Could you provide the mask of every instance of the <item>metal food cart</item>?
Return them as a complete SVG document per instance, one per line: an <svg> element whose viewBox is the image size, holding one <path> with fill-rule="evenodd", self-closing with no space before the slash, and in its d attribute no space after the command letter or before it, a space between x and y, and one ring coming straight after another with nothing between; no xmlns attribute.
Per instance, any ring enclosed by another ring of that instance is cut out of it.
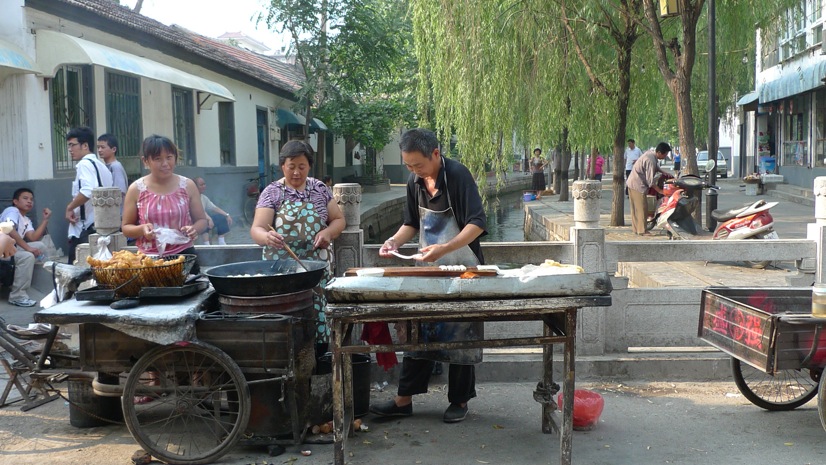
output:
<svg viewBox="0 0 826 465"><path fill-rule="evenodd" d="M111 309L107 303L71 300L35 313L35 321L55 325L79 324L80 371L97 373L91 385L97 396L121 397L123 418L133 437L149 454L168 463L202 464L214 462L237 444L270 446L301 443L304 436L305 407L309 396L309 378L315 365L314 326L304 323L312 313L312 289L276 296L282 302L272 304L284 313L242 314L222 311L221 297L211 287L190 296L161 299L142 299L138 308L119 310ZM135 401L142 397L148 398L146 403Z"/></svg>
<svg viewBox="0 0 826 465"><path fill-rule="evenodd" d="M818 409L822 425L826 430L826 388L819 382L826 362L826 334L823 330L826 319L811 317L812 288L774 288L710 287L702 291L698 335L701 339L731 356L734 381L742 394L755 405L770 411L781 411L794 409L807 403L819 393Z"/></svg>
<svg viewBox="0 0 826 465"><path fill-rule="evenodd" d="M573 395L564 395L561 428L557 427L552 416L556 408L553 396L559 389L552 378L552 344L564 344L563 392L573 392L575 385L575 348L577 313L581 307L611 306L611 282L607 273L544 276L529 280L500 277L466 279L418 277L352 277L336 278L327 287L328 305L326 314L331 330L331 349L333 353L334 455L336 465L345 464L345 441L351 432L353 415L351 354L358 353L505 347L543 346L543 373L534 396L542 405L541 425L543 433L560 432L560 462L565 465L571 464ZM421 322L460 322L537 321L543 322L543 334L539 336L435 343L424 341L418 326ZM370 322L402 323L406 325L407 341L388 344L366 344L350 342L353 325Z"/></svg>

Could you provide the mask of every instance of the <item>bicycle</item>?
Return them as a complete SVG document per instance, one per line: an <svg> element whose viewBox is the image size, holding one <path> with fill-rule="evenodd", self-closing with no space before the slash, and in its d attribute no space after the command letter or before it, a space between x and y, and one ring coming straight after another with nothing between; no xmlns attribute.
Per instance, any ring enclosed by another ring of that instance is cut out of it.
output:
<svg viewBox="0 0 826 465"><path fill-rule="evenodd" d="M248 226L252 225L258 200L263 189L268 184L270 179L275 179L277 167L274 163L269 166L268 174L260 174L255 177L247 179L244 189L246 197L244 204L243 212L244 218Z"/></svg>
<svg viewBox="0 0 826 465"><path fill-rule="evenodd" d="M243 213L245 220L248 226L251 226L254 218L255 210L258 200L267 178L266 175L247 179L244 191L247 198L244 203Z"/></svg>

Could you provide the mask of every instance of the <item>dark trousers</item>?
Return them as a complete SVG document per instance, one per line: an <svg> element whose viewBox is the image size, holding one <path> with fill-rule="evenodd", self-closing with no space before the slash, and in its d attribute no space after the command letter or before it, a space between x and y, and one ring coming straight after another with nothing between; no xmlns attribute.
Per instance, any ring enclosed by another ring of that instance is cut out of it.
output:
<svg viewBox="0 0 826 465"><path fill-rule="evenodd" d="M435 361L403 357L402 370L399 381L398 396L405 396L426 393ZM448 399L451 404L458 404L465 403L476 396L475 385L475 365L467 365L449 364L448 381Z"/></svg>
<svg viewBox="0 0 826 465"><path fill-rule="evenodd" d="M81 232L80 237L69 237L68 242L69 249L68 254L68 264L73 266L76 259L76 249L78 245L84 243L88 243L89 235L96 233L96 231L93 224Z"/></svg>

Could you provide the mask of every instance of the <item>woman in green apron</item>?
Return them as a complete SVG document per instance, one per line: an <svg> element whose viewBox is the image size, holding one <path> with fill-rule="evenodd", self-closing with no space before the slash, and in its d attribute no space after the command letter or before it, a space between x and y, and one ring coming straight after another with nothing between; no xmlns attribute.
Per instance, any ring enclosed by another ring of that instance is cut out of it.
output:
<svg viewBox="0 0 826 465"><path fill-rule="evenodd" d="M284 145L280 153L279 162L284 177L268 185L260 195L250 233L253 240L258 244L264 246L263 259L269 260L290 259L289 255L284 248L285 243L300 258L325 261L329 264L321 281L314 290L314 309L317 320L316 345L325 346L329 341L329 328L325 325L324 310L327 302L322 289L332 277L332 243L346 227L343 214L326 185L320 180L308 176L314 163L313 150L308 143L301 141L291 141Z"/></svg>

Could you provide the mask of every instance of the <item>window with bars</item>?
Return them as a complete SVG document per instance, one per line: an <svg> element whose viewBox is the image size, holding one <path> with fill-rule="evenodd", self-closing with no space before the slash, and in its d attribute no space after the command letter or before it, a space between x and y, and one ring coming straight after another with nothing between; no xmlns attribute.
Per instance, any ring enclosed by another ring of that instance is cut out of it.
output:
<svg viewBox="0 0 826 465"><path fill-rule="evenodd" d="M173 109L173 121L174 141L179 150L179 154L178 163L190 166L196 166L196 160L194 134L194 112L192 91L188 89L173 87L172 91Z"/></svg>
<svg viewBox="0 0 826 465"><path fill-rule="evenodd" d="M218 108L219 130L220 159L222 167L228 165L232 166L236 165L235 140L234 109L232 102L218 102Z"/></svg>
<svg viewBox="0 0 826 465"><path fill-rule="evenodd" d="M91 66L73 66L60 66L54 78L50 80L50 91L52 118L52 141L54 173L72 171L74 166L68 151L66 140L66 135L71 128L83 126L93 127L93 87Z"/></svg>
<svg viewBox="0 0 826 465"><path fill-rule="evenodd" d="M118 159L123 165L131 182L141 176L142 164L140 158L140 153L143 135L141 111L140 78L106 71L105 78L106 111L107 131L118 138L119 146L117 154Z"/></svg>

